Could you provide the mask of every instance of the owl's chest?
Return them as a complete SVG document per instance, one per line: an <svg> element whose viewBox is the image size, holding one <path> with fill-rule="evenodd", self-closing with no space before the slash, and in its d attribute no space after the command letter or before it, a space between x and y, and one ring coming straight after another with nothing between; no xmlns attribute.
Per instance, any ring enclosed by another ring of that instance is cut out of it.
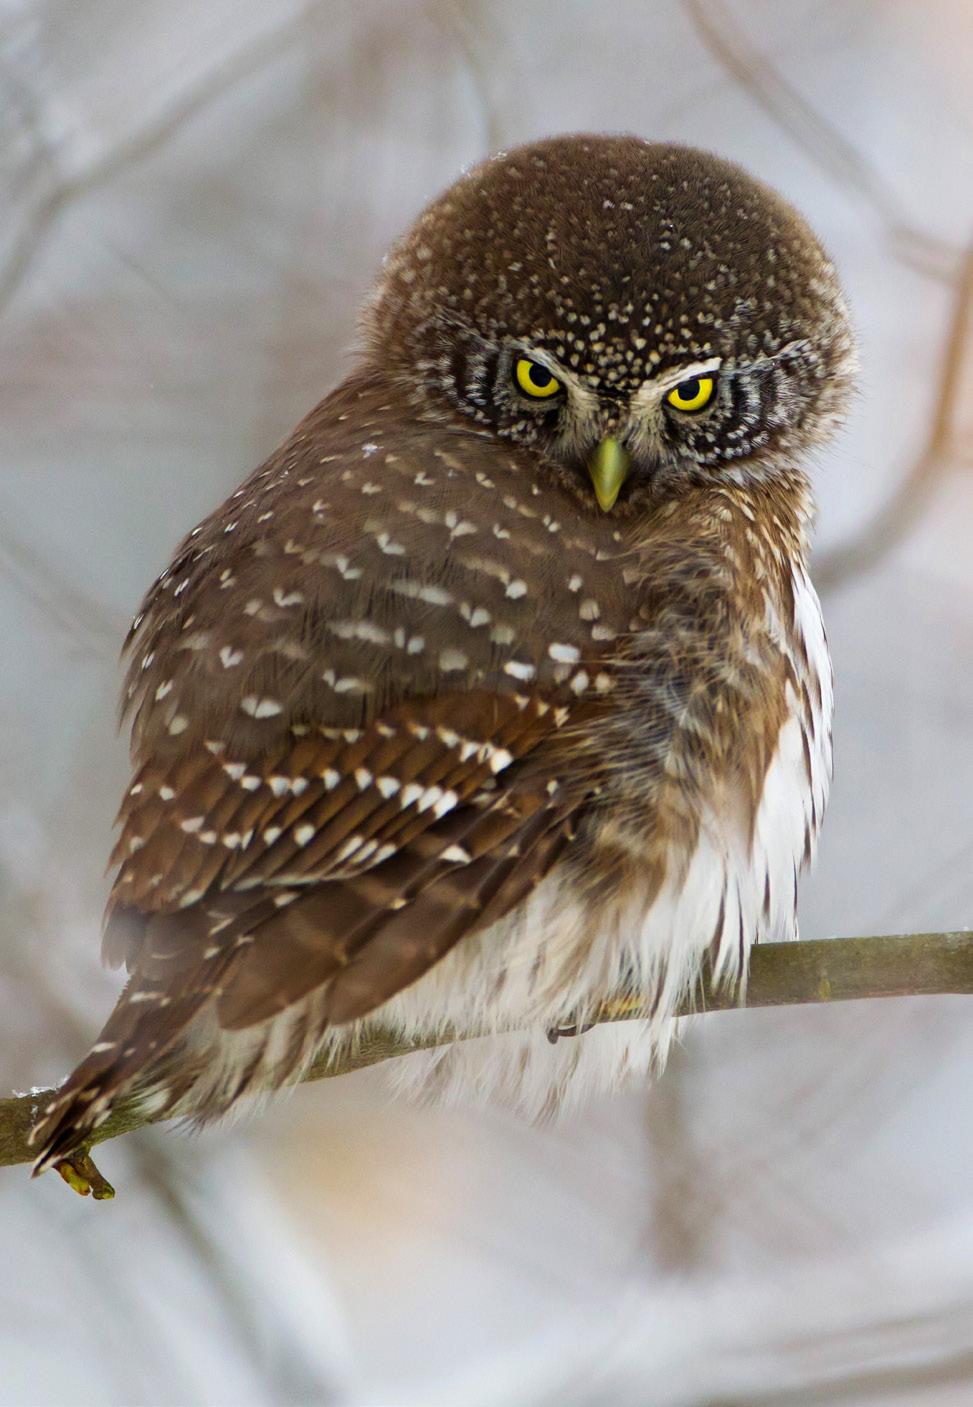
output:
<svg viewBox="0 0 973 1407"><path fill-rule="evenodd" d="M588 827L593 864L612 880L647 875L650 894L667 876L687 872L700 846L713 843L738 871L772 876L771 890L793 909L796 873L811 857L825 808L831 774L832 670L818 601L799 557L775 585L760 574L739 590L722 570L700 566L691 579L673 577L665 589L649 585L638 628L623 638L615 658L613 706L591 733L588 772L600 782Z"/></svg>

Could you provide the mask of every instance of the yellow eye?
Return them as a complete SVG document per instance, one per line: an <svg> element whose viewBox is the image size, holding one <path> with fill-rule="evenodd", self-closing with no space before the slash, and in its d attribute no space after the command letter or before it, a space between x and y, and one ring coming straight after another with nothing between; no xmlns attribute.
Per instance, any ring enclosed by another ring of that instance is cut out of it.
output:
<svg viewBox="0 0 973 1407"><path fill-rule="evenodd" d="M680 382L666 397L667 404L684 413L695 413L706 407L712 399L715 388L715 377L707 375L692 377Z"/></svg>
<svg viewBox="0 0 973 1407"><path fill-rule="evenodd" d="M561 390L561 384L546 367L527 357L522 357L517 360L514 370L514 377L516 384L521 391L532 398L547 398Z"/></svg>

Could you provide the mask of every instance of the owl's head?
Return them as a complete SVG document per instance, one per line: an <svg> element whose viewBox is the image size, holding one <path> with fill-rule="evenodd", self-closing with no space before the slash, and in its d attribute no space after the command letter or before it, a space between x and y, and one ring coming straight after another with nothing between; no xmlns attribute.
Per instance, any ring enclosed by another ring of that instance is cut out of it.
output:
<svg viewBox="0 0 973 1407"><path fill-rule="evenodd" d="M730 162L694 149L618 136L557 137L501 154L470 171L433 203L390 254L367 320L368 361L406 389L419 414L468 417L478 427L536 451L562 478L587 487L604 510L722 478L768 478L824 437L845 409L854 369L854 341L835 271L807 224L782 198Z"/></svg>

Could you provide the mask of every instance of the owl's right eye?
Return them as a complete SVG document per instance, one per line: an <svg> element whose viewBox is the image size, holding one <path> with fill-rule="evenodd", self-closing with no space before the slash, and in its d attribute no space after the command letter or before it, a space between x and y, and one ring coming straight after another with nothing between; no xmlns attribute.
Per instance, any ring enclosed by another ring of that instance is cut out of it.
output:
<svg viewBox="0 0 973 1407"><path fill-rule="evenodd" d="M561 384L546 367L528 357L519 357L514 366L514 381L519 390L529 397L535 399L544 399L552 396L562 389Z"/></svg>

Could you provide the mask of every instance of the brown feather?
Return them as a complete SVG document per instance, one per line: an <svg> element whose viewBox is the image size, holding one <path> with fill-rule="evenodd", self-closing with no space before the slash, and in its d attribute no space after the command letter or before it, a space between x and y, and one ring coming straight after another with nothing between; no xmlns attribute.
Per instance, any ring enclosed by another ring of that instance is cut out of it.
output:
<svg viewBox="0 0 973 1407"><path fill-rule="evenodd" d="M810 498L798 456L821 439L847 400L854 349L836 275L806 225L780 198L717 157L629 138L575 137L512 151L464 176L393 251L371 305L363 363L182 545L147 595L129 637L124 709L131 718L135 776L121 808L103 953L133 975L94 1050L69 1079L35 1134L46 1160L75 1146L127 1086L155 1089L201 1114L224 1107L257 1079L268 1037L239 1043L241 1067L206 1085L191 1031L206 1010L233 1031L288 1010L284 1060L258 1077L280 1083L331 1023L357 1020L415 981L461 939L513 911L570 850L571 895L609 909L636 892L648 905L667 883L685 880L703 827L714 816L753 839L767 775L786 721L797 711L806 742L807 854L819 824L828 747L822 688L796 616L795 570L803 577ZM720 364L718 397L702 416L675 418L664 408L665 380L700 362ZM585 461L606 435L623 441L633 469L611 514L596 507ZM559 401L532 407L518 394L510 371L525 342L564 379Z"/></svg>

